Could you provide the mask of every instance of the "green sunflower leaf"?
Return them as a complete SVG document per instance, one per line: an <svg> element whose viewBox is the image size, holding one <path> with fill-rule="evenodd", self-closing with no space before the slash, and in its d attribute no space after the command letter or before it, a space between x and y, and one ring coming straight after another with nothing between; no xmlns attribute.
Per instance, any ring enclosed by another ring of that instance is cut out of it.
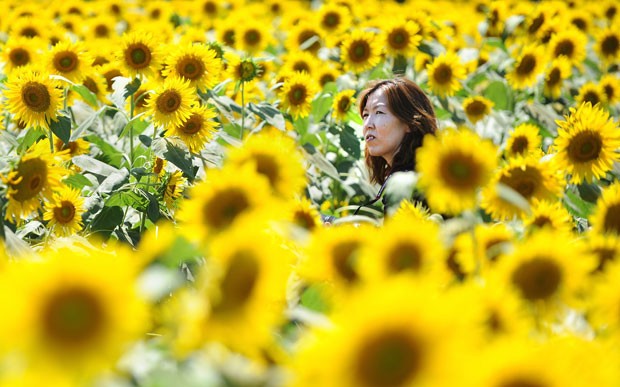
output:
<svg viewBox="0 0 620 387"><path fill-rule="evenodd" d="M97 98L95 94L89 89L86 86L82 85L75 84L71 86L71 90L72 90L78 93L88 104L92 105L96 105L97 103Z"/></svg>
<svg viewBox="0 0 620 387"><path fill-rule="evenodd" d="M63 116L59 116L57 121L50 121L50 128L52 132L66 144L70 141L71 133L71 121L69 117Z"/></svg>
<svg viewBox="0 0 620 387"><path fill-rule="evenodd" d="M166 160L178 167L189 180L192 183L196 176L196 171L193 165L192 160L188 152L185 151L181 148L176 146L169 142L166 142L166 152L164 152L164 156Z"/></svg>
<svg viewBox="0 0 620 387"><path fill-rule="evenodd" d="M340 133L340 143L343 149L350 155L356 159L359 159L361 155L361 150L360 141L356 135L351 127L345 126Z"/></svg>
<svg viewBox="0 0 620 387"><path fill-rule="evenodd" d="M494 81L489 84L485 90L483 94L484 97L494 102L495 106L493 107L497 110L511 110L511 92L507 85L502 81Z"/></svg>

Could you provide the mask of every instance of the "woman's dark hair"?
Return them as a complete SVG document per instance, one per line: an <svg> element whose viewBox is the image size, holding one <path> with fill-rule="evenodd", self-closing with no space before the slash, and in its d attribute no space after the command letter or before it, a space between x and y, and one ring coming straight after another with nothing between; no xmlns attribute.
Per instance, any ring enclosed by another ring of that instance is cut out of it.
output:
<svg viewBox="0 0 620 387"><path fill-rule="evenodd" d="M416 169L415 152L422 144L423 137L427 134L435 134L437 127L436 117L432 104L427 96L415 82L403 77L399 77L392 79L375 81L359 95L359 110L361 116L370 95L381 88L387 96L389 110L400 120L408 125L410 131L406 133L390 167L382 156L371 156L368 152L368 148L365 149L365 161L370 173L370 181L383 184L391 172Z"/></svg>

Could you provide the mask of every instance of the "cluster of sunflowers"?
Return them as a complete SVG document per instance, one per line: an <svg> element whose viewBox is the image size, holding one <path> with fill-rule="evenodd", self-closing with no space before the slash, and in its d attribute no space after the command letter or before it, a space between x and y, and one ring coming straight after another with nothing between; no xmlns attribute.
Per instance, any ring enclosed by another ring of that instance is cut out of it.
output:
<svg viewBox="0 0 620 387"><path fill-rule="evenodd" d="M0 198L0 287L3 316L0 320L0 386L199 386L490 386L494 387L617 386L620 381L620 126L620 18L616 1L405 1L335 0L63 1L0 1ZM356 110L356 97L370 80L406 76L420 85L434 104L440 130L417 151L417 170L393 177L386 189L387 216L371 205L355 216L351 211L376 194L363 163L362 122ZM417 190L427 198L428 209L409 200ZM322 214L334 217L331 226L323 225Z"/></svg>

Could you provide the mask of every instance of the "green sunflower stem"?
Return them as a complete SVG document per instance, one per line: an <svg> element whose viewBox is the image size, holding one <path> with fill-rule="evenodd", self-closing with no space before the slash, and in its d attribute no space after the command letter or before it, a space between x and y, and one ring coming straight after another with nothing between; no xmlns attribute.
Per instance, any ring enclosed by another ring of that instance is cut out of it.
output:
<svg viewBox="0 0 620 387"><path fill-rule="evenodd" d="M240 140L243 140L243 134L245 127L245 98L244 93L245 89L244 86L245 82L241 81L241 98L242 102L241 111L241 121L242 119L240 134Z"/></svg>
<svg viewBox="0 0 620 387"><path fill-rule="evenodd" d="M53 133L51 129L52 128L48 128L49 136L48 134L50 146L50 152L53 153L54 153L54 144Z"/></svg>
<svg viewBox="0 0 620 387"><path fill-rule="evenodd" d="M131 123L129 126L129 130L130 152L130 167L133 167L134 155L133 129L133 125ZM134 112L134 94L133 92L130 96L130 117L129 122L130 120L130 123L133 118Z"/></svg>

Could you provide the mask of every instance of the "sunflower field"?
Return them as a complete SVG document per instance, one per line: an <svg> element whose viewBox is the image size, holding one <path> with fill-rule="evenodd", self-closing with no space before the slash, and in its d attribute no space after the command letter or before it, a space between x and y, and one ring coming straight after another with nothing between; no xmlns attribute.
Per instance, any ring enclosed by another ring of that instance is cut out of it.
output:
<svg viewBox="0 0 620 387"><path fill-rule="evenodd" d="M550 387L620 386L620 14L616 0L539 1L203 0L190 1L112 0L0 1L0 338L0 386L90 386L113 387L205 386L376 387L425 386ZM416 171L395 173L386 186L383 205L364 205L378 193L364 164L364 138L356 99L370 81L404 76L418 83L434 104L439 130L418 148ZM418 194L427 198L428 208L411 199Z"/></svg>

